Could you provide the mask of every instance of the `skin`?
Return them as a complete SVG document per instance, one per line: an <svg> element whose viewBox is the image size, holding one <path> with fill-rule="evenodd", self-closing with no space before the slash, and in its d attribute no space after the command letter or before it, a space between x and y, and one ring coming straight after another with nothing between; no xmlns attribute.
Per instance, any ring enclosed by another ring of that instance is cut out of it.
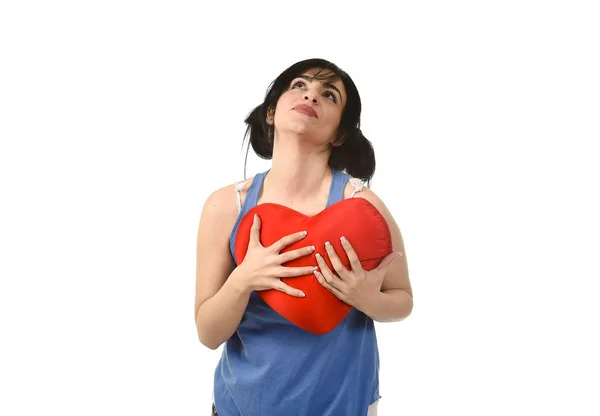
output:
<svg viewBox="0 0 600 416"><path fill-rule="evenodd" d="M317 79L311 82L298 76L290 84L290 89L281 95L271 119L275 130L273 156L271 169L264 182L263 192L259 197L259 203L266 201L280 203L287 206L301 208L300 212L311 214L321 211L325 206L332 177L327 163L329 158L328 146L333 144L347 96L343 83L337 79L333 84L340 92L330 88L325 88ZM305 104L313 107L317 114L317 119L292 109L299 104ZM316 71L308 71L305 75L309 76L314 75Z"/></svg>
<svg viewBox="0 0 600 416"><path fill-rule="evenodd" d="M313 215L325 209L332 177L328 162L331 146L341 145L334 142L347 97L343 83L339 80L332 83L337 90L318 81L298 77L293 80L268 115L267 121L274 124L274 149L271 169L265 178L257 203L271 202L287 206L306 215ZM251 248L243 262L236 269L229 251L229 236L237 218L234 184L214 191L207 199L202 211L197 238L197 253L195 315L199 339L207 347L215 349L229 338L238 327L248 302L251 291L275 288L294 296L302 296L299 292L283 284L276 276L282 272L280 264L286 261L278 252L283 247L303 238L299 233L288 237L276 247L263 247L260 243L260 218L256 218L252 227ZM396 321L406 318L412 311L412 295L404 246L399 227L383 202L374 192L366 188L354 196L367 199L382 213L390 228L394 253L384 259L378 268L367 272L354 262L351 270L336 268L337 278L315 254L329 256L334 266L338 265L336 253L323 247L298 249L297 256L312 255L319 270L316 276L318 281L340 299L362 311L376 321ZM312 106L318 115L316 119L293 109L298 103ZM249 178L242 192L242 203L254 178ZM345 189L344 198L349 198L354 189L349 182ZM353 255L352 242L346 242L345 248L350 259ZM310 273L314 270L297 270L298 275ZM315 69L302 74L309 77L315 74Z"/></svg>

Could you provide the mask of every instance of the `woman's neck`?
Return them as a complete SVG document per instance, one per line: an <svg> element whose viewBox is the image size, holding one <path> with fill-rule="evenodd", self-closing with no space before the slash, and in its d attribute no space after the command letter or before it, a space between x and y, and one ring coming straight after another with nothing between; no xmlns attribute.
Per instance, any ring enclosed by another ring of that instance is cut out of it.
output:
<svg viewBox="0 0 600 416"><path fill-rule="evenodd" d="M316 198L328 192L332 177L332 173L328 163L329 154L325 153L319 153L319 149L314 146L310 147L309 143L292 140L286 141L282 140L276 143L273 153L272 166L265 179L264 190L268 193L269 199L274 199L289 203L299 203Z"/></svg>

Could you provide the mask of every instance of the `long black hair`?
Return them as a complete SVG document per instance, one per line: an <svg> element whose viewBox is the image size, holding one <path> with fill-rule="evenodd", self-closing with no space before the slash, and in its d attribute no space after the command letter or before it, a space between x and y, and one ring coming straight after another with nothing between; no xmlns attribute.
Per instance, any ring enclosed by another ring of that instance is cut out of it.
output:
<svg viewBox="0 0 600 416"><path fill-rule="evenodd" d="M276 104L283 93L287 91L292 80L307 71L313 69L320 69L314 77L323 82L333 82L338 79L343 82L347 95L347 101L343 110L335 142L343 141L341 145L332 147L328 163L331 169L343 171L352 176L370 182L375 170L375 158L372 144L363 134L360 128L361 100L355 84L347 73L331 62L321 59L308 59L296 63L285 70L270 85L267 90L264 102L251 111L245 120L247 126L242 146L248 137L249 141L244 167L244 178L246 178L246 167L248 152L250 144L257 155L263 159L272 159L274 140L274 127L266 122L267 112L276 108Z"/></svg>

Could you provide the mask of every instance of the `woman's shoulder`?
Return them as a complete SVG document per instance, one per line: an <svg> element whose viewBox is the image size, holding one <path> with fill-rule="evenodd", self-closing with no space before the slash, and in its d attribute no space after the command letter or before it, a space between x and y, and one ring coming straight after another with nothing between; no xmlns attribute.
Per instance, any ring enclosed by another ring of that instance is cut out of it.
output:
<svg viewBox="0 0 600 416"><path fill-rule="evenodd" d="M346 184L344 191L344 199L360 197L366 200L376 207L379 211L386 214L389 212L385 204L379 196L373 191L368 187L367 182L360 179L350 176Z"/></svg>
<svg viewBox="0 0 600 416"><path fill-rule="evenodd" d="M208 197L205 203L205 209L207 210L214 211L215 215L219 213L228 216L237 216L238 212L236 203L239 192L242 203L255 177L254 175L253 177L235 182L219 188L212 192Z"/></svg>
<svg viewBox="0 0 600 416"><path fill-rule="evenodd" d="M359 196L363 197L367 199L373 195L366 196L367 192L371 192L366 183L366 182L358 178L352 177L351 175L345 174L348 176L348 180L346 183L344 190L344 199L350 198L354 196Z"/></svg>

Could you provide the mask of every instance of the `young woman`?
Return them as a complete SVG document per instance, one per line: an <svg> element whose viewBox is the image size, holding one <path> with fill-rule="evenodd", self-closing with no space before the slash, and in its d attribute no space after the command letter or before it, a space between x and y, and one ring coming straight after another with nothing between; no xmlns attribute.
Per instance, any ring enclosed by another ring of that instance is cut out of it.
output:
<svg viewBox="0 0 600 416"><path fill-rule="evenodd" d="M195 318L200 343L214 350L225 342L222 356L215 370L213 414L224 416L291 416L340 416L375 415L379 392L379 359L374 321L385 322L402 320L411 313L413 305L404 246L399 228L383 202L363 184L372 178L375 167L373 147L360 130L361 101L355 85L348 74L330 62L320 59L311 59L296 63L282 73L271 85L263 103L254 109L247 118L247 134L254 150L261 158L272 159L272 168L247 180L218 189L209 196L203 208L198 231ZM305 247L281 253L284 248L306 237L301 229L269 246L262 246L260 239L261 218L254 216L247 254L239 265L233 256L239 221L255 205L269 202L283 205L311 217L334 203L349 197L361 197L372 203L386 219L392 235L393 253L383 259L376 269L365 271L353 255L352 241L341 241L351 263L351 270L344 267L332 247ZM311 274L328 290L352 308L344 320L325 335L316 335L294 325L272 309L257 295L257 291L276 289L292 297L305 296L302 292L282 282L280 278ZM305 256L312 256L315 266L287 267L281 264ZM334 270L326 266L323 256L329 256Z"/></svg>

